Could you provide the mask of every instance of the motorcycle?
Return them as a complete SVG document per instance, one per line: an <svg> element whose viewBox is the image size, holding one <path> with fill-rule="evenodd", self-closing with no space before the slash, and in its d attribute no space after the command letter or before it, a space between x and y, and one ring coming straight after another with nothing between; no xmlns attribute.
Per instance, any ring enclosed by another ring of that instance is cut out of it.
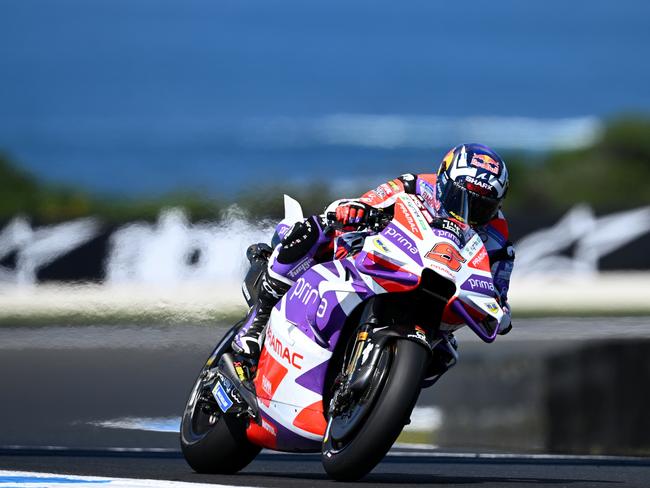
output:
<svg viewBox="0 0 650 488"><path fill-rule="evenodd" d="M186 460L195 471L203 473L235 473L249 464L263 448L291 452L319 452L327 474L336 480L356 480L367 474L382 460L409 420L421 389L434 383L458 356L449 340L450 333L467 324L485 343L495 341L503 314L492 280L488 254L479 236L460 220L436 217L429 212L419 196L405 194L399 195L390 215L372 211L364 228L340 234L334 241L334 259L308 268L271 311L260 359L255 365L236 355L230 345L243 320L226 333L207 360L194 385L182 417L181 446ZM248 249L251 266L243 286L244 295L250 307L255 301L259 280L272 248L261 243ZM292 224L304 218L299 204L285 195L285 218L279 223L272 243L277 243Z"/></svg>

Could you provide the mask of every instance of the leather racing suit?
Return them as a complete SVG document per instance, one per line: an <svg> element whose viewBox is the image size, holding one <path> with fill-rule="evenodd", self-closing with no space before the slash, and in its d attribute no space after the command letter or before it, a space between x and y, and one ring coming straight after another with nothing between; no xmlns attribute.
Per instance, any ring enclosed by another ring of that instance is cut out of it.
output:
<svg viewBox="0 0 650 488"><path fill-rule="evenodd" d="M248 336L255 337L257 352L261 349L262 332L272 308L303 273L315 264L331 260L334 236L325 232L327 222L324 215L314 215L287 229L269 259L267 271L263 277L258 306L252 310L244 325L233 342L235 349L241 348L241 341L245 341ZM487 250L495 287L506 315L505 326L500 327L503 333L510 331L510 311L507 302L507 297L514 260L514 249L508 238L508 224L503 214L500 210L498 215L485 226L474 228L481 238ZM331 210L347 203L359 202L378 209L389 209L395 202L400 193L406 193L420 195L430 208L435 208L435 192L436 174L404 174L365 193L359 199L345 199L334 202L327 209ZM452 344L455 351L456 346L452 336Z"/></svg>

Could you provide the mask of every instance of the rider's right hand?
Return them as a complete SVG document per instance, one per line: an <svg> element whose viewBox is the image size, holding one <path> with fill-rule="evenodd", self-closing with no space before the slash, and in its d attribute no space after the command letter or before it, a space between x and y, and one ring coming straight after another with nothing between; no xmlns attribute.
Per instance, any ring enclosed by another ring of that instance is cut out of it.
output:
<svg viewBox="0 0 650 488"><path fill-rule="evenodd" d="M345 226L357 225L365 222L370 207L360 202L354 201L341 204L337 207L335 212L336 216L336 220Z"/></svg>

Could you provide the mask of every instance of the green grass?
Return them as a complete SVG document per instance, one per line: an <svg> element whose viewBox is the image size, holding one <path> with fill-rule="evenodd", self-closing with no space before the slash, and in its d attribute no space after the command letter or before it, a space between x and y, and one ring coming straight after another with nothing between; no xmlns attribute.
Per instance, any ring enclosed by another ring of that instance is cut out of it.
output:
<svg viewBox="0 0 650 488"><path fill-rule="evenodd" d="M401 433L396 442L400 443L411 444L435 444L435 433L431 431L405 431Z"/></svg>
<svg viewBox="0 0 650 488"><path fill-rule="evenodd" d="M105 310L98 312L62 313L37 313L5 314L0 311L0 327L13 326L79 325L149 325L153 324L172 325L192 325L221 326L231 324L242 318L246 311L243 307L236 307L225 311L215 311L211 313L190 313L180 310L175 312L150 310L142 311L124 312ZM641 317L650 316L650 310L645 308L627 310L623 313L615 311L597 311L585 310L575 311L521 310L515 309L513 320L515 327L517 319L533 318L582 317Z"/></svg>
<svg viewBox="0 0 650 488"><path fill-rule="evenodd" d="M225 312L215 312L211 314L196 314L147 311L143 312L123 313L109 311L98 313L68 313L46 314L39 313L29 314L12 314L0 315L0 327L64 325L79 326L85 325L89 326L96 325L140 325L145 326L154 324L169 325L199 325L224 327L234 323L243 317L245 311L242 307L242 309L232 309Z"/></svg>

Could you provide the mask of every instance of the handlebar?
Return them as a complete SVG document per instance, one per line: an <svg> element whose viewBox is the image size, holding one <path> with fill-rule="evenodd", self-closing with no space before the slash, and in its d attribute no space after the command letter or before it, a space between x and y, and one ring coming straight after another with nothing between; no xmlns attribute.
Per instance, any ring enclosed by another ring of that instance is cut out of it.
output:
<svg viewBox="0 0 650 488"><path fill-rule="evenodd" d="M393 217L380 209L370 208L361 223L353 224L358 226L357 230L367 228L373 231L380 231ZM333 230L342 230L345 226L336 219L336 212L327 212L326 217L328 224L326 231Z"/></svg>

